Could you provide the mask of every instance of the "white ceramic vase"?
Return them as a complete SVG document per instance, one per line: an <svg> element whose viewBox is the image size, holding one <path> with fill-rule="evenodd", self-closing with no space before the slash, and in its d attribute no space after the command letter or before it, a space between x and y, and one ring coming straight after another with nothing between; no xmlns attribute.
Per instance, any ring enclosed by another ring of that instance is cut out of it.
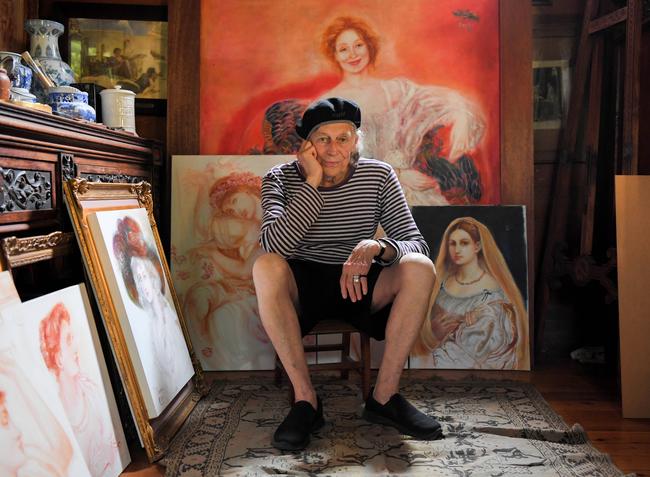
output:
<svg viewBox="0 0 650 477"><path fill-rule="evenodd" d="M64 26L57 22L49 20L35 19L30 19L25 21L25 29L30 35L30 53L33 58L37 60L45 71L57 86L68 85L75 82L74 73L68 64L61 59L58 43L58 38L64 31ZM36 80L33 90L43 101L46 97L47 93L39 82Z"/></svg>

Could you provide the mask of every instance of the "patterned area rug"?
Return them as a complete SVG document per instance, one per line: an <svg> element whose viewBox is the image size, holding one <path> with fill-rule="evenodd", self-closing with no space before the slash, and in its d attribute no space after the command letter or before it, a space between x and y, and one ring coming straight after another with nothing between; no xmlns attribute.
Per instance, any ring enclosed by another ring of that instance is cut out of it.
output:
<svg viewBox="0 0 650 477"><path fill-rule="evenodd" d="M166 466L166 476L194 477L224 475L354 475L501 476L623 476L610 459L590 445L580 425L569 428L544 400L532 385L526 383L497 381L411 381L401 392L422 410L438 418L445 432L445 439L429 442L402 436L395 430L361 420L362 404L357 384L341 381L316 382L317 391L323 399L326 425L313 436L310 446L303 452L283 452L270 447L271 436L288 411L287 389L275 386L270 380L261 379L256 381L215 383L210 393L196 408L172 444L170 451L161 463Z"/></svg>

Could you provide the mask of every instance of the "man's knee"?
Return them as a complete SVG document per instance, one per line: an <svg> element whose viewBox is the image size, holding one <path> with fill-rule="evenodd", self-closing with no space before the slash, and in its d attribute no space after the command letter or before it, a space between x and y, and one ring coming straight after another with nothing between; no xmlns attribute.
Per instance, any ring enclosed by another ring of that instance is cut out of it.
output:
<svg viewBox="0 0 650 477"><path fill-rule="evenodd" d="M423 254L415 252L411 253L408 253L401 258L399 262L399 265L406 275L415 274L422 277L429 277L432 279L436 279L436 268L430 258Z"/></svg>
<svg viewBox="0 0 650 477"><path fill-rule="evenodd" d="M408 253L401 258L399 262L400 275L403 280L410 281L414 281L420 284L421 286L430 281L432 287L436 277L435 267L430 258L423 254L419 253Z"/></svg>
<svg viewBox="0 0 650 477"><path fill-rule="evenodd" d="M288 279L291 274L291 270L285 258L278 254L274 253L266 253L260 256L254 261L252 272L255 284L268 283L266 282L279 283Z"/></svg>

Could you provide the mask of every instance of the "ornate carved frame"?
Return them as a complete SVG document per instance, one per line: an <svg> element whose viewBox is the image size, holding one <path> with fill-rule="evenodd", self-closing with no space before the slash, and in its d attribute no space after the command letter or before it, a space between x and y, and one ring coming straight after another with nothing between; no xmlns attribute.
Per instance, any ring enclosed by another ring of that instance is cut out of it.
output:
<svg viewBox="0 0 650 477"><path fill-rule="evenodd" d="M69 211L82 255L111 344L139 433L148 457L151 462L158 460L164 455L173 437L196 404L207 392L203 377L203 371L194 353L187 329L173 284L153 213L153 202L150 185L146 182L140 182L135 184L90 182L85 179L73 178L64 183L64 198ZM195 371L194 375L159 417L149 419L141 390L138 385L134 368L117 314L114 302L110 294L105 275L100 262L95 243L87 222L88 214L101 210L133 209L131 208L146 208L168 285L171 292Z"/></svg>

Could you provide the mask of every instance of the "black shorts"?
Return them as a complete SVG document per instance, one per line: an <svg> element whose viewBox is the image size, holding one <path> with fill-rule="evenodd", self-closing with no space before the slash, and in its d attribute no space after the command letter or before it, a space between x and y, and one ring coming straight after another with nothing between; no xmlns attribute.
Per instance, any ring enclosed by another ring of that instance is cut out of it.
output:
<svg viewBox="0 0 650 477"><path fill-rule="evenodd" d="M367 276L368 292L361 300L353 303L350 299L343 299L339 283L343 265L332 265L296 259L289 259L288 263L292 271L297 285L300 308L299 313L299 319L302 336L308 334L319 321L329 319L339 319L347 322L377 340L384 340L387 321L391 308L391 303L371 315L372 296L376 282L383 268L376 263L372 264Z"/></svg>

